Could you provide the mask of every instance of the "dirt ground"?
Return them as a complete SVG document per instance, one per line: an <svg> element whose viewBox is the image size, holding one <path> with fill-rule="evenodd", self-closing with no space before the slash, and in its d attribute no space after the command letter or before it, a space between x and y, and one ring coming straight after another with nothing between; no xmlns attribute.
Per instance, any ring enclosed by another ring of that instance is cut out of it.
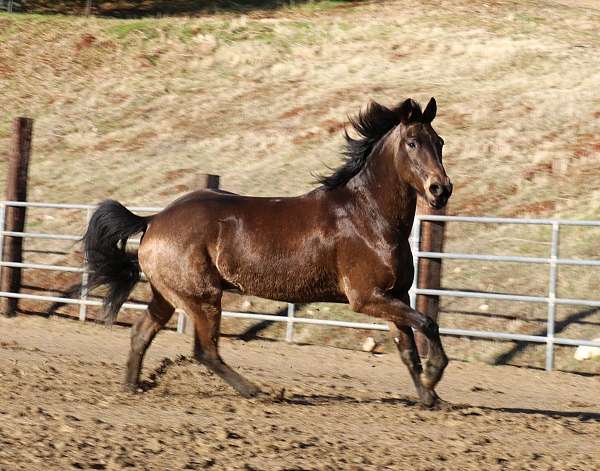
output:
<svg viewBox="0 0 600 471"><path fill-rule="evenodd" d="M438 393L450 403L446 411L427 411L414 404L415 395L407 374L396 355L377 355L332 348L292 345L281 342L222 340L222 353L232 366L270 392L268 398L244 401L218 379L188 358L192 339L169 331L161 333L150 349L144 372L148 391L133 396L119 390L129 335L128 329L25 316L16 319L0 319L0 469L210 469L281 470L344 469L485 470L515 469L591 470L600 467L598 440L600 429L600 378L503 366L451 362Z"/></svg>

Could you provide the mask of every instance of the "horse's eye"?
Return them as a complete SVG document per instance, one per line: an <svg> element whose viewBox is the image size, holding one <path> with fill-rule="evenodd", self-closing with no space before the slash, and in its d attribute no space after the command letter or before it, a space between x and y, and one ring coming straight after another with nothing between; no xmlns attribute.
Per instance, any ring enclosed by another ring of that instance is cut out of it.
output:
<svg viewBox="0 0 600 471"><path fill-rule="evenodd" d="M416 148L416 143L414 141L410 141L406 144L408 144L408 147L413 149Z"/></svg>

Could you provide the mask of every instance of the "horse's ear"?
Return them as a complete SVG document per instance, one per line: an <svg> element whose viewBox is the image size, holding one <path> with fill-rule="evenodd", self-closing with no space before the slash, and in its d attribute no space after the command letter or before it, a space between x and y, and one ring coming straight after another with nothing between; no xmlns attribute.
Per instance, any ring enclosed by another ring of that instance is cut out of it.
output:
<svg viewBox="0 0 600 471"><path fill-rule="evenodd" d="M398 109L398 113L400 120L403 124L407 124L416 121L420 121L421 115L422 115L420 107L417 102L409 98L402 103Z"/></svg>
<svg viewBox="0 0 600 471"><path fill-rule="evenodd" d="M426 123L431 123L434 119L436 115L437 110L437 106L435 98L432 97L426 107L423 113L423 122Z"/></svg>

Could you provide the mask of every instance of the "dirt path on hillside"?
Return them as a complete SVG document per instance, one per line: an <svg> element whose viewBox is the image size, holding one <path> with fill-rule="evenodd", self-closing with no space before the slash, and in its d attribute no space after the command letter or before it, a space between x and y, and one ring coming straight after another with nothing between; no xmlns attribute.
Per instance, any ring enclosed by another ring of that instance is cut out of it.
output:
<svg viewBox="0 0 600 471"><path fill-rule="evenodd" d="M284 399L241 400L225 384L185 357L192 345L189 338L170 332L161 333L149 352L144 377L155 376L152 389L135 397L119 390L128 343L128 330L54 319L24 317L12 320L0 319L0 469L243 469L247 470L364 469L465 470L536 469L591 470L600 464L600 377L585 377L562 373L452 362L438 393L453 404L450 411L426 411L414 404L414 392L396 355L373 356L365 353L322 347L288 345L280 342L223 340L223 353L233 366L268 390L285 390Z"/></svg>

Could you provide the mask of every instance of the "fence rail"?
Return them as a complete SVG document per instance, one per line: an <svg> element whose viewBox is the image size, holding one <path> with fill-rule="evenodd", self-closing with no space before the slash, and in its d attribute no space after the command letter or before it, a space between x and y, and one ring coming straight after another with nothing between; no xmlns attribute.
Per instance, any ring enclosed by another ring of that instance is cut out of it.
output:
<svg viewBox="0 0 600 471"><path fill-rule="evenodd" d="M558 255L560 226L573 226L600 227L600 221L582 221L555 219L530 219L428 215L416 217L411 238L415 268L414 280L410 292L413 308L417 294L539 303L548 304L547 321L547 331L546 336L517 334L512 333L448 328L440 328L440 334L454 336L540 343L546 343L546 370L552 370L555 345L600 347L600 342L583 339L560 338L555 336L555 317L557 305L577 305L600 307L600 300L560 298L556 296L558 266L563 265L593 267L600 266L600 260L572 259L561 259ZM550 257L506 256L419 251L419 240L422 221L436 221L493 224L516 224L547 225L552 227ZM434 258L485 261L537 264L547 264L549 268L548 296L535 296L504 293L417 288L419 258ZM88 299L86 290L87 274L84 266L77 267L46 264L5 262L2 258L2 250L5 236L31 238L74 241L80 240L81 236L77 235L30 232L12 232L4 230L5 213L7 206L35 208L84 210L84 222L86 226L95 205L39 203L0 201L0 266L81 273L83 286L79 299L9 292L0 292L0 297L55 302L80 305L79 319L86 320L86 306L101 306L100 300ZM282 322L287 323L286 340L292 342L294 323L385 331L390 330L386 324L296 317L293 303L288 305L287 316L224 311L224 317ZM161 207L129 207L133 212L159 212ZM179 312L177 331L184 332L186 320L184 312ZM147 305L142 303L127 303L122 307L137 310L146 309Z"/></svg>
<svg viewBox="0 0 600 471"><path fill-rule="evenodd" d="M20 0L0 0L0 11L5 11L9 13L11 13L17 9L21 8L22 1Z"/></svg>

